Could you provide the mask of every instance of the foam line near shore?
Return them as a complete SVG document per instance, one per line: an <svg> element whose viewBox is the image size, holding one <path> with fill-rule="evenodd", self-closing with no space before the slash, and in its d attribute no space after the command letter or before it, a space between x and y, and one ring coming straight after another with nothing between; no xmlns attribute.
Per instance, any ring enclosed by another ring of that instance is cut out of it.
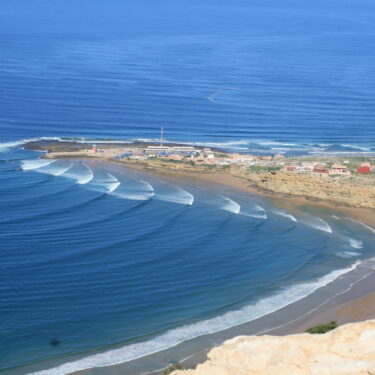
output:
<svg viewBox="0 0 375 375"><path fill-rule="evenodd" d="M266 298L237 310L228 312L216 317L187 325L174 329L147 341L128 345L123 347L96 354L63 364L53 368L34 372L28 375L66 375L78 371L86 370L92 368L109 366L123 363L143 357L175 346L185 341L205 335L215 333L256 319L281 309L308 296L317 290L327 285L343 275L357 268L361 262L358 261L347 268L334 271L314 281L296 285L283 289L280 293Z"/></svg>

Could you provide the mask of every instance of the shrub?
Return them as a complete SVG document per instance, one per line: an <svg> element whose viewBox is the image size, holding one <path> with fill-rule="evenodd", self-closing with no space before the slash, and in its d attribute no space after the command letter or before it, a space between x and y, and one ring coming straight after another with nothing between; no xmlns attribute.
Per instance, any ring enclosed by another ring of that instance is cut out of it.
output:
<svg viewBox="0 0 375 375"><path fill-rule="evenodd" d="M337 328L337 321L331 321L329 323L312 327L306 330L305 332L312 334L323 334Z"/></svg>
<svg viewBox="0 0 375 375"><path fill-rule="evenodd" d="M169 366L169 367L162 371L160 375L168 375L172 373L174 371L178 370L182 370L182 365L180 363L176 363Z"/></svg>

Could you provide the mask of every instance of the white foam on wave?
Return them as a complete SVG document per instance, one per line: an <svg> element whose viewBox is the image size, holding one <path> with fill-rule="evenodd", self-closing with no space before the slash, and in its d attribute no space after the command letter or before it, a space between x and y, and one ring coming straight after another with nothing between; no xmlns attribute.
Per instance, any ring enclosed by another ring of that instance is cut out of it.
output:
<svg viewBox="0 0 375 375"><path fill-rule="evenodd" d="M353 258L357 257L361 255L361 253L357 252L346 251L342 253L336 253L337 256L344 258Z"/></svg>
<svg viewBox="0 0 375 375"><path fill-rule="evenodd" d="M253 207L249 209L249 207L245 207L244 209L241 209L240 215L241 215L258 219L265 220L268 218L266 211L264 208L257 204L253 204Z"/></svg>
<svg viewBox="0 0 375 375"><path fill-rule="evenodd" d="M107 193L113 193L121 184L117 178L112 175L108 173L109 174L107 174L110 179L110 181L109 182L105 184L105 186Z"/></svg>
<svg viewBox="0 0 375 375"><path fill-rule="evenodd" d="M107 193L109 194L115 191L121 184L117 178L111 174L110 173L106 173L104 179L102 175L102 177L96 177L87 182L87 188L91 190L98 191L103 193Z"/></svg>
<svg viewBox="0 0 375 375"><path fill-rule="evenodd" d="M241 215L245 216L259 219L266 220L268 217L266 213L261 214L251 213L240 212Z"/></svg>
<svg viewBox="0 0 375 375"><path fill-rule="evenodd" d="M55 171L53 175L56 176L60 176L67 172L68 171L73 167L73 163L71 163L68 167L64 167L59 170L60 171Z"/></svg>
<svg viewBox="0 0 375 375"><path fill-rule="evenodd" d="M214 142L184 142L184 144L190 144L200 146L220 147L226 147L235 146L248 145L250 141L246 140L239 140L238 141L234 141Z"/></svg>
<svg viewBox="0 0 375 375"><path fill-rule="evenodd" d="M130 193L126 193L115 191L117 192L111 194L118 198L123 199L129 200L144 201L148 200L152 198L152 195L142 194Z"/></svg>
<svg viewBox="0 0 375 375"><path fill-rule="evenodd" d="M258 211L266 212L265 211L265 209L257 204L255 204L254 208Z"/></svg>
<svg viewBox="0 0 375 375"><path fill-rule="evenodd" d="M10 148L15 147L22 144L24 142L4 142L0 143L0 153L7 152Z"/></svg>
<svg viewBox="0 0 375 375"><path fill-rule="evenodd" d="M279 310L291 304L308 296L317 290L325 286L345 274L355 269L361 262L358 261L349 267L344 269L336 270L314 281L288 287L283 289L278 294L272 295L252 304L246 306L238 310L228 312L222 315L213 318L182 326L171 330L147 341L128 345L120 348L92 355L51 368L47 370L36 371L28 375L64 375L96 367L102 367L114 365L127 362L133 360L173 347L185 341L205 335L221 331L254 320L263 316Z"/></svg>
<svg viewBox="0 0 375 375"><path fill-rule="evenodd" d="M21 166L22 170L26 171L27 170L33 170L41 168L49 165L57 161L55 160L57 159L33 159L31 160L25 160L21 162Z"/></svg>
<svg viewBox="0 0 375 375"><path fill-rule="evenodd" d="M146 181L142 180L138 181L141 182L145 187L146 191L148 191L152 193L154 193L154 189L152 185Z"/></svg>
<svg viewBox="0 0 375 375"><path fill-rule="evenodd" d="M100 143L101 144L129 144L134 142L131 140L123 140L119 139L107 140L108 139L103 140L99 139L81 138L68 138L70 139L59 138L59 141L64 142L71 142L73 141L77 143L86 144Z"/></svg>
<svg viewBox="0 0 375 375"><path fill-rule="evenodd" d="M142 194L121 192L117 190L115 191L110 194L118 198L123 199L129 200L144 201L148 200L152 198L153 194Z"/></svg>
<svg viewBox="0 0 375 375"><path fill-rule="evenodd" d="M219 208L221 208L221 209L235 214L239 214L241 209L241 206L236 202L229 198L225 196L223 196L221 197L225 200L225 204Z"/></svg>
<svg viewBox="0 0 375 375"><path fill-rule="evenodd" d="M357 149L361 151L370 151L371 149L371 147L366 147L350 144L343 144L340 146L347 147Z"/></svg>
<svg viewBox="0 0 375 375"><path fill-rule="evenodd" d="M332 233L332 229L328 223L326 221L319 217L315 216L311 216L307 219L304 219L300 220L302 223L312 228L329 233Z"/></svg>
<svg viewBox="0 0 375 375"><path fill-rule="evenodd" d="M81 164L87 169L87 173L85 174L84 172L82 175L78 176L77 183L80 184L86 184L93 180L94 176L93 172L91 168L85 164Z"/></svg>
<svg viewBox="0 0 375 375"><path fill-rule="evenodd" d="M277 209L273 209L272 212L277 215L280 216L287 218L292 221L295 222L297 222L297 220L293 215L281 210Z"/></svg>
<svg viewBox="0 0 375 375"><path fill-rule="evenodd" d="M122 191L117 190L112 194L116 197L121 199L145 201L150 199L155 195L153 186L149 183L145 181L141 180L137 182L140 184L137 191L136 192L132 191L127 191L126 189Z"/></svg>
<svg viewBox="0 0 375 375"><path fill-rule="evenodd" d="M363 247L363 242L362 240L358 240L353 238L348 238L349 243L351 247L358 249L364 248Z"/></svg>
<svg viewBox="0 0 375 375"><path fill-rule="evenodd" d="M71 164L67 166L65 165L55 165L58 163L51 163L37 169L37 171L42 173L54 176L60 176L62 175L72 168L73 164L74 163L69 163Z"/></svg>
<svg viewBox="0 0 375 375"><path fill-rule="evenodd" d="M186 205L192 205L194 202L194 197L192 194L181 188L177 188L177 191L167 195L165 194L157 194L155 197L160 200L164 201Z"/></svg>
<svg viewBox="0 0 375 375"><path fill-rule="evenodd" d="M60 140L60 138L56 137L38 137L40 138L35 138L21 139L16 141L8 142L0 142L0 153L6 152L11 148L24 145L25 143L42 140Z"/></svg>
<svg viewBox="0 0 375 375"><path fill-rule="evenodd" d="M84 185L88 183L93 180L94 176L94 174L91 168L85 164L84 163L78 165L79 169L75 168L69 170L69 171L65 172L63 176L67 178L75 180L78 184Z"/></svg>

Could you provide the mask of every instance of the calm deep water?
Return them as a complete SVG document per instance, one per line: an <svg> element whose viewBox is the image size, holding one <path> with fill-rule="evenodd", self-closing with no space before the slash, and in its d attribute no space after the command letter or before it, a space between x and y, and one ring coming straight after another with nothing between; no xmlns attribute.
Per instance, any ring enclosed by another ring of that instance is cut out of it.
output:
<svg viewBox="0 0 375 375"><path fill-rule="evenodd" d="M282 8L277 2L205 2L155 2L85 1L4 1L0 10L0 334L0 373L30 373L28 365L54 358L69 364L42 373L58 375L81 369L127 361L174 346L189 339L247 322L296 301L350 271L357 263L374 256L374 235L367 227L327 210L293 206L280 208L265 199L219 186L202 186L131 171L117 166L78 160L42 161L39 153L21 149L22 140L43 137L63 137L121 139L156 139L162 125L169 140L218 146L234 151L264 154L375 154L374 104L375 74L375 24L373 4L365 2L286 2ZM81 354L83 359L72 363L70 355ZM113 353L114 344L121 351Z"/></svg>

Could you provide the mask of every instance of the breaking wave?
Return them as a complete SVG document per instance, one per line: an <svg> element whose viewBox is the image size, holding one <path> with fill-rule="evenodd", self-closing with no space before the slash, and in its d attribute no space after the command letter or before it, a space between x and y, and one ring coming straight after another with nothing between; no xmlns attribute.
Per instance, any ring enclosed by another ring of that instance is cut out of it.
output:
<svg viewBox="0 0 375 375"><path fill-rule="evenodd" d="M362 240L358 240L353 238L348 238L349 243L351 247L358 249L364 248L363 247L363 242Z"/></svg>
<svg viewBox="0 0 375 375"><path fill-rule="evenodd" d="M49 165L55 162L57 160L55 159L34 159L30 160L23 160L21 163L21 169L25 171L28 170L32 170L41 168Z"/></svg>
<svg viewBox="0 0 375 375"><path fill-rule="evenodd" d="M225 200L225 204L221 207L220 207L221 209L235 214L239 214L241 209L241 207L238 203L227 197L223 196L221 197Z"/></svg>
<svg viewBox="0 0 375 375"><path fill-rule="evenodd" d="M60 176L62 175L73 167L73 163L70 163L68 166L64 165L56 165L56 163L51 163L46 166L44 166L36 170L39 172L54 176Z"/></svg>
<svg viewBox="0 0 375 375"><path fill-rule="evenodd" d="M308 219L304 219L300 220L302 223L312 228L328 233L332 233L332 229L328 223L324 220L319 217L314 216L310 216Z"/></svg>
<svg viewBox="0 0 375 375"><path fill-rule="evenodd" d="M177 191L169 194L157 194L155 197L160 200L175 203L186 205L192 205L194 202L194 197L192 194L181 188L178 188Z"/></svg>
<svg viewBox="0 0 375 375"><path fill-rule="evenodd" d="M71 169L73 165L73 163L72 163L67 167L63 168L60 171L56 171L54 174L54 176L60 176L62 175Z"/></svg>
<svg viewBox="0 0 375 375"><path fill-rule="evenodd" d="M90 167L83 163L84 164L79 164L70 169L69 171L65 172L63 176L74 180L79 184L83 185L88 183L93 180L94 176L92 169Z"/></svg>
<svg viewBox="0 0 375 375"><path fill-rule="evenodd" d="M279 216L281 216L287 218L292 221L295 222L297 222L297 219L292 215L284 211L277 209L275 209L271 211L273 212L273 213Z"/></svg>
<svg viewBox="0 0 375 375"><path fill-rule="evenodd" d="M257 204L256 204L250 209L247 207L242 210L241 209L240 215L263 220L266 220L268 217L265 209Z"/></svg>
<svg viewBox="0 0 375 375"><path fill-rule="evenodd" d="M240 212L241 215L245 216L259 219L266 220L268 217L266 213L261 214Z"/></svg>
<svg viewBox="0 0 375 375"><path fill-rule="evenodd" d="M114 365L127 362L133 360L173 347L185 341L224 330L256 319L281 309L291 304L308 296L317 290L325 286L345 274L355 269L361 262L357 262L347 268L336 270L314 281L285 288L277 294L267 297L252 304L247 305L238 310L228 312L213 318L182 326L171 330L147 341L124 346L120 348L96 354L63 364L53 368L34 372L29 375L64 375L96 367L102 367Z"/></svg>
<svg viewBox="0 0 375 375"><path fill-rule="evenodd" d="M337 256L344 258L353 258L357 257L361 255L362 254L358 252L354 252L346 251L347 252L340 253L336 253Z"/></svg>
<svg viewBox="0 0 375 375"><path fill-rule="evenodd" d="M121 184L117 178L112 175L108 173L107 175L109 178L109 182L107 182L105 186L108 193L111 193L115 191Z"/></svg>
<svg viewBox="0 0 375 375"><path fill-rule="evenodd" d="M150 199L155 195L153 186L149 183L145 181L142 180L137 182L141 184L141 187L137 189L137 191L130 189L123 188L122 190L118 189L117 188L115 192L111 192L112 195L116 197L121 199L145 201Z"/></svg>

